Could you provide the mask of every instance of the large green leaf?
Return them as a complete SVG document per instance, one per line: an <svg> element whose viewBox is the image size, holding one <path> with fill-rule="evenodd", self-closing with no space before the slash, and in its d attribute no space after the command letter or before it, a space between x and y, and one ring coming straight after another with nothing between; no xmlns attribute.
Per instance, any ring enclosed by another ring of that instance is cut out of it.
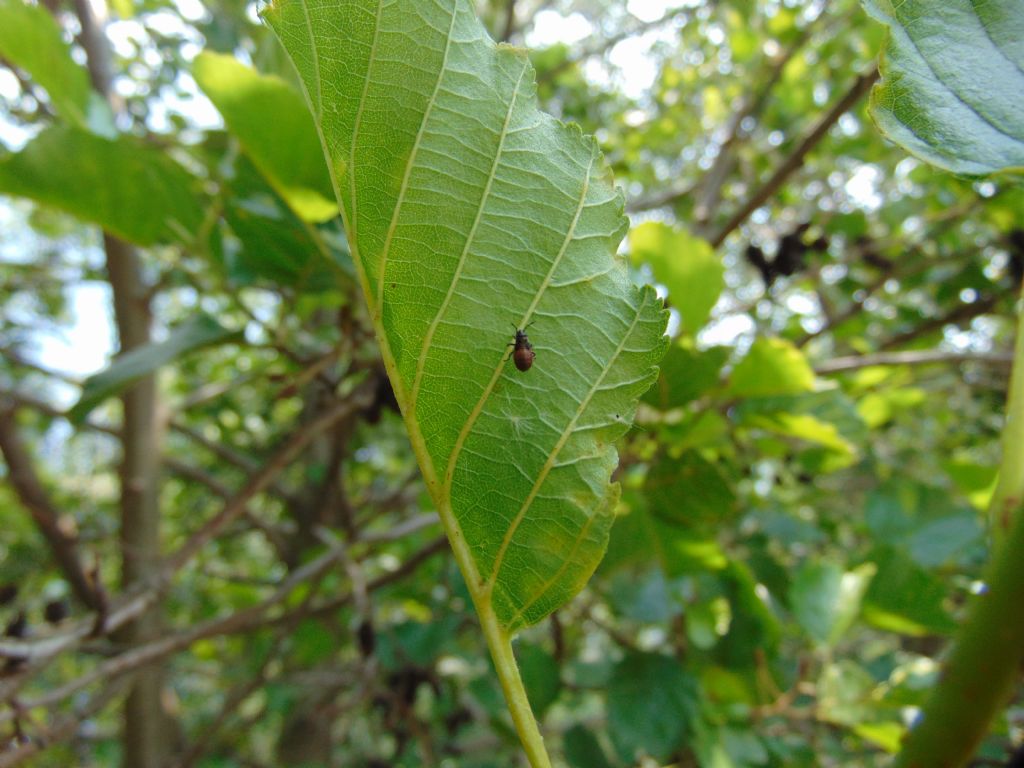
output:
<svg viewBox="0 0 1024 768"><path fill-rule="evenodd" d="M1005 170L1024 170L1024 4L1017 0L950 0L940 3L923 0L863 0L869 13L889 27L889 35L879 62L883 80L871 93L871 114L882 132L916 156L950 171L973 175Z"/></svg>
<svg viewBox="0 0 1024 768"><path fill-rule="evenodd" d="M830 561L808 561L798 571L791 586L789 597L796 619L810 637L818 644L827 645L834 644L852 624L860 609L862 599L875 572L874 564L865 564L845 573L840 566Z"/></svg>
<svg viewBox="0 0 1024 768"><path fill-rule="evenodd" d="M651 468L646 479L645 486L651 513L660 518L694 530L713 530L723 524L735 512L736 502L735 492L720 467L704 458L696 451L687 451L678 460L664 456Z"/></svg>
<svg viewBox="0 0 1024 768"><path fill-rule="evenodd" d="M757 338L745 358L738 363L732 373L729 390L732 395L739 397L759 397L797 394L813 390L815 385L815 375L803 354L792 344L786 340L774 338Z"/></svg>
<svg viewBox="0 0 1024 768"><path fill-rule="evenodd" d="M173 329L165 340L136 348L115 359L108 367L86 380L79 400L68 413L72 421L81 422L89 412L105 399L119 393L141 378L151 373L161 366L201 348L240 339L243 333L225 328L212 318L203 313Z"/></svg>
<svg viewBox="0 0 1024 768"><path fill-rule="evenodd" d="M723 263L706 241L661 222L646 222L633 229L629 239L632 258L636 263L649 263L655 279L667 287L672 305L680 312L683 330L694 335L705 324L725 285Z"/></svg>
<svg viewBox="0 0 1024 768"><path fill-rule="evenodd" d="M337 207L315 126L300 94L280 78L259 73L227 55L204 52L194 62L193 73L198 84L222 114L231 133L238 138L249 157L294 211L308 221L324 221L337 216Z"/></svg>
<svg viewBox="0 0 1024 768"><path fill-rule="evenodd" d="M221 259L227 273L234 284L245 285L267 281L278 286L294 286L304 293L334 289L341 283L355 282L343 234L333 237L302 220L268 182L265 177L245 155L239 155L232 164L223 163L229 170L224 179L223 213L225 221L238 241L237 245L226 237Z"/></svg>
<svg viewBox="0 0 1024 768"><path fill-rule="evenodd" d="M202 199L198 193L196 180L163 152L124 135L112 141L72 127L55 126L45 130L20 152L0 158L0 193L26 197L96 224L124 239L143 246L158 242L189 241L203 220Z"/></svg>
<svg viewBox="0 0 1024 768"><path fill-rule="evenodd" d="M663 655L651 653L632 653L618 663L608 686L608 725L610 736L620 757L630 764L641 754L645 753L663 761L691 735L698 712L698 698L696 681L686 673L675 660Z"/></svg>
<svg viewBox="0 0 1024 768"><path fill-rule="evenodd" d="M392 382L428 486L491 639L538 621L575 594L588 579L605 550L619 488L608 481L618 458L612 442L626 431L640 394L652 384L664 345L666 314L652 289L639 290L631 283L625 262L613 254L627 227L621 194L616 191L593 140L537 110L533 72L524 51L492 43L466 0L310 3L306 0L279 0L265 13L297 68L321 134L353 253ZM537 356L531 371L517 372L507 353L513 329L535 322L530 332Z"/></svg>
<svg viewBox="0 0 1024 768"><path fill-rule="evenodd" d="M20 0L0 0L0 56L29 73L35 83L45 89L56 112L66 121L105 135L114 135L113 121L108 105L91 89L86 69L72 60L70 48L62 37L61 29L50 12L41 5L30 5Z"/></svg>

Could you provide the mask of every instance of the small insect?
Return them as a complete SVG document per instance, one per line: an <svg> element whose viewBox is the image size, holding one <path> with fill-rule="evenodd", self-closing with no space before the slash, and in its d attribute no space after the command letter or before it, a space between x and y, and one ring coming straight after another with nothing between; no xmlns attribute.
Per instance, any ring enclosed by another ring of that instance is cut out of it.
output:
<svg viewBox="0 0 1024 768"><path fill-rule="evenodd" d="M510 342L509 346L513 346L514 348L512 356L516 367L519 371L524 372L530 369L532 365L536 355L526 333L526 328L522 329L516 328L514 342ZM528 328L530 324L526 326Z"/></svg>

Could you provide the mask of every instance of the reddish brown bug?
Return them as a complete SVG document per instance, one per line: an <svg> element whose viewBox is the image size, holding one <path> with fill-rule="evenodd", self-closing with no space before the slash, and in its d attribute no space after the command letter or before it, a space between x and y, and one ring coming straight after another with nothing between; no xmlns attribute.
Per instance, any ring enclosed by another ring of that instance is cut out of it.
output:
<svg viewBox="0 0 1024 768"><path fill-rule="evenodd" d="M526 329L519 329L517 328L515 332L515 340L508 345L514 347L512 358L516 367L519 371L524 372L530 369L532 365L536 355L526 333ZM530 324L526 326L528 328Z"/></svg>

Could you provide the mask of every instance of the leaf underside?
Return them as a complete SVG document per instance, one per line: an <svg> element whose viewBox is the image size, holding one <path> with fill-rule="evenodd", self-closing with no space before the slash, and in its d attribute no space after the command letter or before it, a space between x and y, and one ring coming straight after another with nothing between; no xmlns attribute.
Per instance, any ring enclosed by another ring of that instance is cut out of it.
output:
<svg viewBox="0 0 1024 768"><path fill-rule="evenodd" d="M1002 171L1024 171L1024 4L1017 0L951 0L938 4L927 0L863 0L868 13L889 27L889 35L879 64L883 79L872 91L870 110L881 132L913 154L946 170L973 176Z"/></svg>
<svg viewBox="0 0 1024 768"><path fill-rule="evenodd" d="M664 346L665 312L652 289L637 290L615 250L626 230L623 202L592 139L537 110L533 70L524 51L492 43L466 0L354 0L326 3L279 0L265 13L298 69L322 139L352 249L395 390L432 497L442 514L453 546L470 552L464 571L477 603L487 605L508 633L539 620L578 593L604 554L619 489L608 481L618 459L612 442L624 433L633 416L638 396L652 384ZM509 361L508 341L526 323L537 357L532 369L522 374Z"/></svg>

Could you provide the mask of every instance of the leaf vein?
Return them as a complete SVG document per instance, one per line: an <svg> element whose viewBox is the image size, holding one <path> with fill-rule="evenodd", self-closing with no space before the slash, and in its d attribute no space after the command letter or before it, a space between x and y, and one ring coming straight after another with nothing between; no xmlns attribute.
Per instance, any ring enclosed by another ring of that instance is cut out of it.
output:
<svg viewBox="0 0 1024 768"><path fill-rule="evenodd" d="M425 110L414 144L407 161L401 186L383 246L378 274L377 299L376 313L381 316L383 311L384 287L386 283L386 270L389 252L396 228L402 206L404 202L413 170L416 164L416 158L434 107L436 103L447 68L447 63L452 41L455 24L458 13L458 4L453 4L449 29L445 41L445 47L434 88Z"/></svg>
<svg viewBox="0 0 1024 768"><path fill-rule="evenodd" d="M604 379L613 368L615 363L624 350L642 316L642 311L637 311L633 321L623 335L622 339L601 374L590 389L587 395L581 402L576 412L550 453L531 490L505 535L488 579L488 592L492 589L497 579L504 561L504 556L515 533L547 478L557 459L560 452L575 430L575 426L589 405L594 395L601 390ZM587 525L581 528L581 536L589 526L589 520Z"/></svg>
<svg viewBox="0 0 1024 768"><path fill-rule="evenodd" d="M506 356L503 351L499 364L492 374L491 378L457 438L449 458L444 485L445 495L450 498L455 469L464 443L472 431L500 376L506 365ZM577 226L584 207L590 184L590 176L596 152L591 154L591 162L585 174L576 210L565 237L564 241L534 299L520 322L520 328L525 326L548 287L554 274L574 237Z"/></svg>
<svg viewBox="0 0 1024 768"><path fill-rule="evenodd" d="M411 395L411 402L414 412L418 404L418 398L427 359L434 335L454 296L472 247L475 241L477 232L490 196L494 181L500 168L504 145L521 86L529 64L525 61L510 99L509 105L492 164L480 202L447 293L428 329L418 358Z"/></svg>
<svg viewBox="0 0 1024 768"><path fill-rule="evenodd" d="M317 44L313 29L308 7L307 0L300 0L301 5L313 54L312 58L313 64L313 74L315 82L316 98L316 116L318 125L321 121L323 106L322 108L323 101L321 79L319 64L319 53Z"/></svg>
<svg viewBox="0 0 1024 768"><path fill-rule="evenodd" d="M357 200L357 195L355 174L356 160L356 151L362 120L364 108L370 87L373 64L377 54L377 50L383 4L383 0L378 0L375 21L373 38L367 63L366 74L354 121L349 163L347 171L349 178L351 206L351 230L350 235L352 242L356 242L358 229Z"/></svg>

